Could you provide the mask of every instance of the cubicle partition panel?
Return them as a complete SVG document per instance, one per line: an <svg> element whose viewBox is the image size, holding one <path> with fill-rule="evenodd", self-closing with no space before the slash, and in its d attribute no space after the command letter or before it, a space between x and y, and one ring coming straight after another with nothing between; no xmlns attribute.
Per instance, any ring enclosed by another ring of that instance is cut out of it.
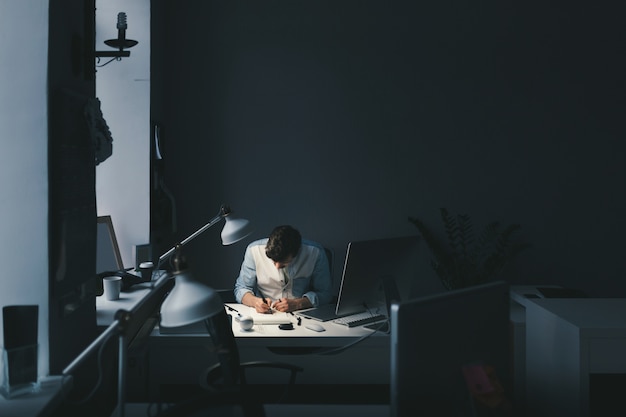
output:
<svg viewBox="0 0 626 417"><path fill-rule="evenodd" d="M480 401L486 398L501 401L500 406L511 405L512 389L510 364L509 286L502 281L393 304L391 314L391 417L423 415L475 415L471 412L485 405Z"/></svg>

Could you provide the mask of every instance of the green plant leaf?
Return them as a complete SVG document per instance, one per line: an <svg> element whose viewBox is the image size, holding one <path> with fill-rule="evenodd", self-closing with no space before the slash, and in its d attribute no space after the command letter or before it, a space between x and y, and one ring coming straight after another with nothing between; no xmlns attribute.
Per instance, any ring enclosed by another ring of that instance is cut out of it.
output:
<svg viewBox="0 0 626 417"><path fill-rule="evenodd" d="M431 265L444 286L448 289L456 289L488 282L496 279L510 260L531 246L527 243L513 242L513 236L522 227L518 224L512 224L502 229L499 222L491 222L484 226L480 234L476 237L473 223L469 215L463 214L452 216L446 208L439 208L440 215L447 241L447 245L439 241L429 228L417 218L409 217L408 220L415 225L431 252Z"/></svg>

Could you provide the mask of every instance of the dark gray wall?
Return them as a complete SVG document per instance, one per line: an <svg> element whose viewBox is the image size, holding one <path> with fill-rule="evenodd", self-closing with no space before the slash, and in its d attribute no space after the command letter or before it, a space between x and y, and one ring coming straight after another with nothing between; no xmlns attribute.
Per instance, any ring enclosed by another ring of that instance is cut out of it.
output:
<svg viewBox="0 0 626 417"><path fill-rule="evenodd" d="M625 35L618 17L623 13L578 1L548 2L444 2L316 1L268 1L262 2L188 1L183 4L153 0L152 107L154 121L161 124L166 183L176 199L177 231L158 241L160 253L208 221L224 201L257 225L254 238L267 235L276 224L289 223L336 251L335 274L339 278L348 241L417 233L406 217L417 216L441 233L438 207L471 215L478 227L492 220L523 225L519 238L535 245L512 264L507 276L512 283L548 283L580 288L595 296L625 296L626 287L624 272L625 180L622 116L624 111ZM230 287L237 274L246 244L220 248L217 227L188 245L185 251L196 274L215 287ZM425 262L424 275L433 275Z"/></svg>

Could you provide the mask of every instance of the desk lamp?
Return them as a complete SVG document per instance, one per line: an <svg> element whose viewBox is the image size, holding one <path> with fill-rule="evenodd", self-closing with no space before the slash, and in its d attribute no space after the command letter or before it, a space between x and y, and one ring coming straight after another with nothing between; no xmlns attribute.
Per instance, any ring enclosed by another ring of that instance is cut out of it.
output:
<svg viewBox="0 0 626 417"><path fill-rule="evenodd" d="M184 245L223 219L226 221L221 233L222 245L231 245L249 236L253 230L248 220L233 217L230 207L222 205L218 214L205 225L169 250L159 258L159 265L174 253L173 261L174 267L173 273L175 280L175 285L162 304L161 309L161 327L176 327L188 325L214 316L224 310L224 306L220 297L214 289L195 280L187 270L186 262L181 250Z"/></svg>

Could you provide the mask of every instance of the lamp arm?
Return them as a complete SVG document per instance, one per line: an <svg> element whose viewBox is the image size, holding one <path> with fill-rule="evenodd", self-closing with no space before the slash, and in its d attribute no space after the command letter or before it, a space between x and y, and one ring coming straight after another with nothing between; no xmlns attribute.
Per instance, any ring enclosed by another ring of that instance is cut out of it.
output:
<svg viewBox="0 0 626 417"><path fill-rule="evenodd" d="M195 232L186 238L159 257L159 265L176 251L176 249L183 246L189 242L223 219L227 215L229 214L229 210L222 208L218 214L206 224Z"/></svg>

